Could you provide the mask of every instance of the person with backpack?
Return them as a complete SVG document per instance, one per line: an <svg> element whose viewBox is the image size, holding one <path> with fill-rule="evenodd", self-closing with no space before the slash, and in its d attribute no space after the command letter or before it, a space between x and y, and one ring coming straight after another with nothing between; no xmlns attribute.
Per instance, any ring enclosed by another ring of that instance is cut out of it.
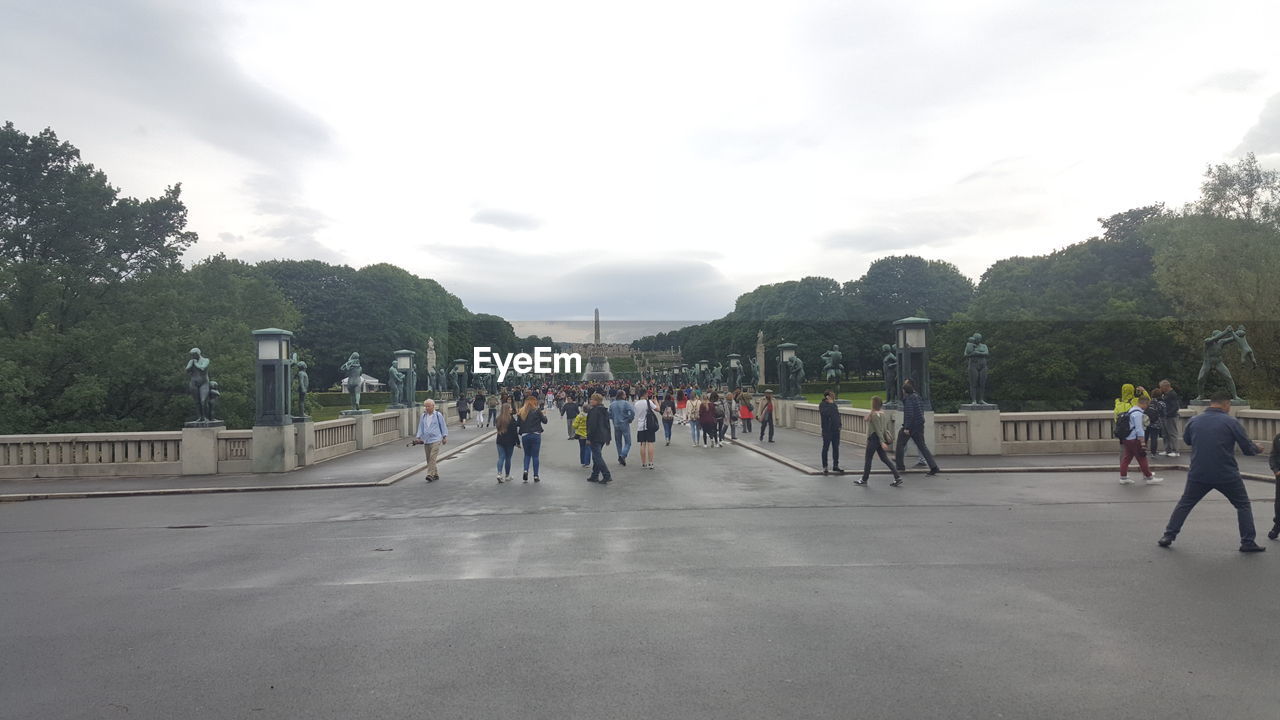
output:
<svg viewBox="0 0 1280 720"><path fill-rule="evenodd" d="M469 415L470 401L464 394L461 393L455 404L456 411L459 418L460 427L465 430L465 423Z"/></svg>
<svg viewBox="0 0 1280 720"><path fill-rule="evenodd" d="M486 399L483 391L477 391L472 402L471 407L476 416L476 427L479 428L485 427L485 419Z"/></svg>
<svg viewBox="0 0 1280 720"><path fill-rule="evenodd" d="M634 414L637 419L636 434L636 441L639 446L642 469L654 469L656 434L659 423L658 406L652 398L652 391L642 391L641 399L634 401Z"/></svg>
<svg viewBox="0 0 1280 720"><path fill-rule="evenodd" d="M497 417L500 400L498 393L490 393L486 399L487 421L488 425L493 426Z"/></svg>
<svg viewBox="0 0 1280 720"><path fill-rule="evenodd" d="M696 448L699 444L700 425L699 416L702 403L700 390L693 390L688 397L685 410L692 440L692 445Z"/></svg>
<svg viewBox="0 0 1280 720"><path fill-rule="evenodd" d="M1136 458L1145 480L1146 484L1158 484L1164 481L1153 475L1150 469L1145 448L1145 437L1147 417L1146 412L1150 403L1147 396L1137 396L1135 405L1128 412L1121 414L1116 424L1115 435L1122 443L1124 450L1120 465L1120 484L1134 484L1128 476L1130 461Z"/></svg>
<svg viewBox="0 0 1280 720"><path fill-rule="evenodd" d="M510 470L515 447L519 442L518 424L515 420L509 405L504 405L495 425L497 432L495 440L498 455L497 464L497 480L499 484L511 482Z"/></svg>
<svg viewBox="0 0 1280 720"><path fill-rule="evenodd" d="M717 431L717 425L716 410L719 404L717 394L713 390L699 406L698 413L698 422L702 436L702 447L720 447Z"/></svg>
<svg viewBox="0 0 1280 720"><path fill-rule="evenodd" d="M719 396L718 393L712 393L713 403L713 408L716 425L715 438L717 448L723 441L725 436L728 410L728 398Z"/></svg>
<svg viewBox="0 0 1280 720"><path fill-rule="evenodd" d="M528 484L530 463L533 467L533 482L540 483L539 468L541 439L544 425L548 422L545 414L539 406L539 397L535 392L525 396L525 401L518 414L519 431L522 449L524 453L523 464L523 481Z"/></svg>
<svg viewBox="0 0 1280 720"><path fill-rule="evenodd" d="M631 424L635 418L634 408L627 398L627 391L619 388L613 402L610 403L608 410L613 425L618 454L619 465L625 466L627 456L631 446Z"/></svg>
<svg viewBox="0 0 1280 720"><path fill-rule="evenodd" d="M661 416L666 446L670 446L673 426L675 421L677 406L676 402L673 396L674 392L669 388L660 404Z"/></svg>

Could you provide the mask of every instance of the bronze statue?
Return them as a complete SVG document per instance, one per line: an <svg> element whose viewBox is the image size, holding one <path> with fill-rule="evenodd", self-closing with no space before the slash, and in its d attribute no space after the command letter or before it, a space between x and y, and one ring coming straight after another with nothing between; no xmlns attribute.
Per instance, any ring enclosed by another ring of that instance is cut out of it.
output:
<svg viewBox="0 0 1280 720"><path fill-rule="evenodd" d="M1233 327L1229 325L1226 329L1214 333L1209 337L1204 339L1203 362L1197 378L1197 400L1204 400L1204 388L1209 371L1214 368L1222 375L1225 381L1234 401L1240 402L1234 381L1222 358L1224 347L1239 340Z"/></svg>
<svg viewBox="0 0 1280 720"><path fill-rule="evenodd" d="M1236 330L1234 334L1236 339L1236 343L1240 346L1242 362L1250 362L1252 367L1256 369L1258 365L1256 355L1247 340L1245 327L1242 323Z"/></svg>
<svg viewBox="0 0 1280 720"><path fill-rule="evenodd" d="M968 365L969 387L972 404L984 405L989 404L984 401L988 373L989 350L987 345L983 343L981 334L976 333L968 339L964 352Z"/></svg>
<svg viewBox="0 0 1280 720"><path fill-rule="evenodd" d="M749 360L749 368L744 371L744 378L742 382L742 386L753 386L762 382L761 370L757 359L753 358Z"/></svg>
<svg viewBox="0 0 1280 720"><path fill-rule="evenodd" d="M347 388L352 398L352 410L359 410L360 398L363 380L363 373L358 352L352 352L348 360L339 368L343 371L347 373Z"/></svg>
<svg viewBox="0 0 1280 720"><path fill-rule="evenodd" d="M403 404L403 391L405 375L397 369L394 360L388 370L388 382L389 398L393 404Z"/></svg>
<svg viewBox="0 0 1280 720"><path fill-rule="evenodd" d="M302 361L298 361L295 365L296 369L296 376L298 387L298 392L299 404L296 412L303 417L307 414L306 405L306 401L309 390L309 377L306 363Z"/></svg>
<svg viewBox="0 0 1280 720"><path fill-rule="evenodd" d="M885 383L885 402L894 402L898 396L897 368L898 370L897 345L883 344L880 351L884 354L882 360L882 372Z"/></svg>
<svg viewBox="0 0 1280 720"><path fill-rule="evenodd" d="M210 405L210 380L208 371L210 360L204 356L199 348L191 348L190 357L184 370L189 376L188 389L196 405L197 421L212 421L214 417Z"/></svg>
<svg viewBox="0 0 1280 720"><path fill-rule="evenodd" d="M796 355L792 355L785 363L785 369L788 377L787 388L790 397L796 397L800 396L803 383L805 379L804 365L802 360Z"/></svg>
<svg viewBox="0 0 1280 720"><path fill-rule="evenodd" d="M822 354L824 378L825 381L838 383L845 377L846 371L842 361L842 354L839 349L838 345L833 345L832 349L827 351Z"/></svg>

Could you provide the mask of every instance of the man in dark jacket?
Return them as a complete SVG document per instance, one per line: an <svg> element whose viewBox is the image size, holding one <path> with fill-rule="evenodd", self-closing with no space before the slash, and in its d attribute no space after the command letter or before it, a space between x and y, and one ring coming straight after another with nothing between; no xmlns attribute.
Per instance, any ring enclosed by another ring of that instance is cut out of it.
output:
<svg viewBox="0 0 1280 720"><path fill-rule="evenodd" d="M900 472L905 472L904 455L908 441L914 441L921 456L927 463L930 469L927 476L937 475L940 470L926 444L924 435L925 421L922 400L916 392L912 383L909 379L903 385L903 416L902 427L897 438L895 458L896 469ZM893 485L901 484L900 480Z"/></svg>
<svg viewBox="0 0 1280 720"><path fill-rule="evenodd" d="M1210 406L1204 412L1188 421L1182 440L1191 448L1192 456L1184 493L1174 510L1164 533L1158 543L1162 547L1169 547L1176 538L1192 508L1210 491L1216 490L1225 495L1236 509L1241 540L1240 552L1261 552L1266 549L1255 543L1256 532L1249 498L1241 477L1234 452L1237 445L1245 455L1257 455L1262 451L1249 437L1240 422L1229 415L1231 394L1220 391L1210 397Z"/></svg>
<svg viewBox="0 0 1280 720"><path fill-rule="evenodd" d="M833 391L828 390L824 394L823 399L819 406L822 441L821 460L824 475L828 474L828 448L831 452L833 470L838 473L844 472L839 465L839 449L841 425L841 420Z"/></svg>
<svg viewBox="0 0 1280 720"><path fill-rule="evenodd" d="M1270 468L1275 475L1276 484L1277 488L1280 488L1280 435L1277 435L1272 442L1272 446L1269 458L1269 464ZM1272 540L1280 539L1280 489L1275 494L1276 494L1274 511L1273 526L1268 534L1268 538Z"/></svg>
<svg viewBox="0 0 1280 720"><path fill-rule="evenodd" d="M567 420L568 435L570 440L575 439L573 428L573 422L579 413L579 408L574 395L569 395L561 407L561 413Z"/></svg>
<svg viewBox="0 0 1280 720"><path fill-rule="evenodd" d="M1177 439L1180 435L1178 425L1181 400L1168 379L1159 382L1159 387L1162 392L1161 397L1165 406L1162 421L1162 430L1164 437L1164 456L1178 457L1177 446ZM1151 448L1152 453L1155 454L1155 448Z"/></svg>
<svg viewBox="0 0 1280 720"><path fill-rule="evenodd" d="M612 423L608 409L602 403L604 398L598 392L590 397L590 404L587 414L587 438L590 448L592 463L592 472L587 481L605 484L611 482L611 474L603 458L602 449L610 443L612 438Z"/></svg>

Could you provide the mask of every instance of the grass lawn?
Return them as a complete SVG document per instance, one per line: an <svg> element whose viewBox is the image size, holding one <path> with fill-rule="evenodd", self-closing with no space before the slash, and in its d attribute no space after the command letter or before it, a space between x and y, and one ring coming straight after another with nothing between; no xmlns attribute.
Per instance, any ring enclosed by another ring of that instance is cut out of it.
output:
<svg viewBox="0 0 1280 720"><path fill-rule="evenodd" d="M883 392L842 392L837 399L849 400L852 407L856 408L869 409L871 402L871 398L875 396L883 396ZM822 393L808 393L804 395L808 402L817 403L821 402L822 398Z"/></svg>
<svg viewBox="0 0 1280 720"><path fill-rule="evenodd" d="M312 415L314 421L318 422L338 419L340 412L349 408L345 406L326 406L318 408L316 412ZM377 413L385 412L387 408L387 404L380 404L378 405L362 405L362 409L367 409L376 414Z"/></svg>

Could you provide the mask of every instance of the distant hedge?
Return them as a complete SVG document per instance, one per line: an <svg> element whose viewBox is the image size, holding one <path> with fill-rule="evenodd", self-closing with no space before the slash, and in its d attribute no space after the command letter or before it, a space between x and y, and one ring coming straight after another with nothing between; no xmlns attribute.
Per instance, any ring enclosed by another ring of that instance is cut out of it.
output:
<svg viewBox="0 0 1280 720"><path fill-rule="evenodd" d="M308 399L314 398L321 407L344 407L350 405L351 397L349 393L335 392L324 392L322 393L309 393ZM361 393L361 405L377 405L390 403L390 392L367 392ZM437 393L425 391L417 391L415 395L418 402L431 398L438 398Z"/></svg>

